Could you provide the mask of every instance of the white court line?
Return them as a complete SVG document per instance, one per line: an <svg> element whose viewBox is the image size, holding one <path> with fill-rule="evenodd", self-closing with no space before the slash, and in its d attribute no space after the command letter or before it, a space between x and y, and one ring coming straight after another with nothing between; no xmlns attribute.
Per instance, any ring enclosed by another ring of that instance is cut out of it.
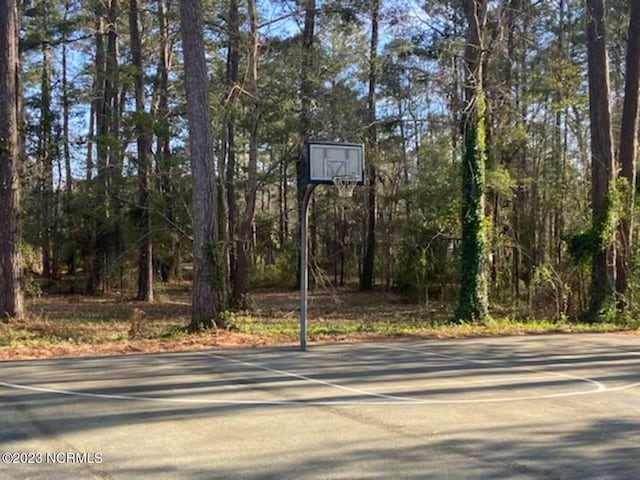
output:
<svg viewBox="0 0 640 480"><path fill-rule="evenodd" d="M202 353L204 355L234 363L240 364L254 368L264 370L269 372L310 382L355 393L362 395L390 400L405 401L411 401L411 398L401 397L390 395L376 393L349 387L334 383L313 378L308 376L282 370L276 369L256 363L252 362L243 361L220 355L209 353Z"/></svg>
<svg viewBox="0 0 640 480"><path fill-rule="evenodd" d="M438 382L426 377L420 380L425 381L429 389L434 389L456 387L464 387L473 385L478 386L496 386L513 384L514 381L519 381L522 383L531 383L538 380L548 379L548 375L532 375L524 377L515 375L511 377L491 378L475 380L471 380L465 379L461 381L442 381ZM415 389L417 385L413 384L389 384L385 385L368 387L373 390L404 390Z"/></svg>
<svg viewBox="0 0 640 480"><path fill-rule="evenodd" d="M316 383L323 385L369 396L378 397L388 399L413 402L417 399L414 397L405 397L393 395L376 393L368 390L357 389L299 374L269 367L253 362L243 361L220 355L204 352L203 351L202 355L213 357L278 374ZM453 386L459 387L471 384L497 385L506 384L512 380L506 379L494 380L487 380L464 381L464 383L442 382L438 384L428 383L428 388L439 388ZM585 379L559 374L555 375L549 372L523 368L521 369L541 374L537 377L526 376L526 380L548 378L549 375L581 381L586 381ZM390 390L416 388L416 385L405 385L397 386L391 385L376 387L375 388ZM433 354L416 350L416 352L451 359L456 358L445 355ZM412 351L407 349L387 347L382 347L394 350L403 350ZM602 388L598 388L599 391L605 389L604 385L600 384ZM476 362L483 363L481 360Z"/></svg>
<svg viewBox="0 0 640 480"><path fill-rule="evenodd" d="M282 400L254 399L250 400L232 399L182 398L162 397L152 397L136 395L123 395L82 392L39 386L24 385L0 381L0 387L37 392L97 399L137 401L145 401L159 403L214 405L284 406L349 406L434 405L499 403L519 401L528 401L590 395L613 392L618 392L640 387L640 382L610 388L597 381L588 378L537 370L524 367L516 367L516 369L588 382L597 385L596 389L583 390L550 394L504 397L456 399L424 399L378 394L337 384L290 372L210 353L201 353L204 355L225 360L278 374L376 398L379 400ZM377 346L382 348L469 362L483 364L499 364L498 360L478 360L399 347Z"/></svg>
<svg viewBox="0 0 640 480"><path fill-rule="evenodd" d="M410 348L385 346L379 345L380 348L398 351L403 351L412 353L416 353L427 356L432 356L466 362L479 364L496 366L511 370L517 370L536 373L556 377L575 380L593 384L596 388L596 391L606 391L607 387L599 381L586 377L572 375L564 373L554 372L522 366L511 366L504 361L496 360L482 360L466 357L441 354Z"/></svg>
<svg viewBox="0 0 640 480"><path fill-rule="evenodd" d="M152 397L133 395L127 395L105 394L86 392L81 392L45 387L38 387L4 382L0 382L0 386L2 386L13 389L56 394L97 399L143 401L165 403L209 404L258 405L282 405L303 404L303 402L295 402L284 400L232 400L210 399L179 398L163 397Z"/></svg>
<svg viewBox="0 0 640 480"><path fill-rule="evenodd" d="M337 400L326 401L316 400L275 400L253 399L255 400L178 398L164 397L150 397L134 395L122 395L81 392L45 387L38 387L4 382L0 382L0 386L12 389L96 399L138 401L143 401L159 403L214 405L282 406L363 406L367 405L374 406L411 405L415 406L424 405L475 404L512 402L517 401L528 401L590 395L628 390L640 386L640 382L618 387L609 388L603 391L592 390L540 395L476 399L442 400L434 399L382 400L347 400L343 401Z"/></svg>

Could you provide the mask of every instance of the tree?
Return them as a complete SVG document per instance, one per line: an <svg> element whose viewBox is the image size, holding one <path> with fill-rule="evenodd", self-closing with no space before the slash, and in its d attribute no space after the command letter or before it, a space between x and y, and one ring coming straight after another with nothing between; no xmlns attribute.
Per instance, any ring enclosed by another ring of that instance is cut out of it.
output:
<svg viewBox="0 0 640 480"><path fill-rule="evenodd" d="M99 293L108 290L110 285L107 268L114 255L113 251L120 246L120 239L117 234L119 222L114 220L117 216L112 194L114 179L121 174L121 154L118 141L120 133L120 112L118 45L118 30L119 0L109 0L108 5L96 4L95 19L95 37L96 41L95 68L95 124L97 133L96 146L96 160L97 174L95 180L95 223L92 242L92 258L87 285L87 293ZM107 40L106 46L104 40L105 35Z"/></svg>
<svg viewBox="0 0 640 480"><path fill-rule="evenodd" d="M70 206L73 199L73 180L71 159L70 136L70 107L71 103L70 92L70 83L68 77L68 59L69 55L67 45L68 36L72 29L70 16L72 5L72 0L64 0L64 11L62 19L61 38L61 92L60 92L62 107L62 143L65 171L65 194L63 211L67 220L63 220L63 226L71 226L75 223L72 219L72 215L66 215L71 211ZM75 249L72 245L68 250L65 260L68 267L68 273L72 275L76 273L76 254ZM73 246L76 242L70 242Z"/></svg>
<svg viewBox="0 0 640 480"><path fill-rule="evenodd" d="M247 168L247 182L245 192L245 207L241 217L237 235L235 254L235 270L232 283L232 291L230 303L235 307L246 308L246 299L249 264L249 251L251 243L251 235L255 212L257 185L258 139L261 110L260 94L258 84L259 37L257 13L255 0L248 0L248 9L250 25L250 37L248 75L248 89L247 94L252 105L250 109L249 146L249 158Z"/></svg>
<svg viewBox="0 0 640 480"><path fill-rule="evenodd" d="M52 109L52 79L51 46L46 42L42 42L40 47L42 56L40 111L37 155L41 165L40 184L41 203L42 207L40 228L41 232L42 270L44 275L51 284L53 281L53 272L57 270L56 264L58 259L53 256L54 202L53 165L56 147L53 134L54 115ZM42 31L45 36L49 36L50 24L50 5L44 1L38 8Z"/></svg>
<svg viewBox="0 0 640 480"><path fill-rule="evenodd" d="M17 5L15 0L0 0L0 217L4 225L0 230L0 320L4 320L8 317L21 317L23 313L23 305L19 279L18 234L19 182L18 167L19 163L18 110L18 26Z"/></svg>
<svg viewBox="0 0 640 480"><path fill-rule="evenodd" d="M137 299L142 301L153 302L153 278L151 217L150 206L150 190L151 184L150 180L151 168L149 157L150 143L150 122L145 110L144 69L142 59L142 44L140 28L139 11L137 0L129 0L129 16L132 63L135 70L134 76L136 107L135 124L136 122L139 197L138 214L139 233L138 286Z"/></svg>
<svg viewBox="0 0 640 480"><path fill-rule="evenodd" d="M218 215L217 172L215 164L211 126L208 81L203 34L203 16L201 0L180 0L180 15L184 57L186 99L193 192L193 279L192 310L190 328L194 330L222 326L219 314L224 305L225 293L224 262L218 239Z"/></svg>
<svg viewBox="0 0 640 480"><path fill-rule="evenodd" d="M586 20L590 125L591 137L591 190L593 242L590 301L589 315L594 320L612 299L615 286L615 251L613 245L615 230L615 209L613 205L613 182L614 178L613 157L613 144L610 107L609 103L610 89L609 64L607 51L605 17L605 0L586 0L587 11Z"/></svg>
<svg viewBox="0 0 640 480"><path fill-rule="evenodd" d="M235 283L236 261L236 252L235 237L238 207L237 206L235 180L237 167L236 162L236 129L237 117L236 112L240 88L238 84L238 78L240 58L239 46L240 38L240 24L238 0L230 0L228 16L228 30L226 72L226 83L225 102L226 106L225 137L223 145L226 154L222 157L226 159L225 183L228 231L230 240L229 257L229 270L230 282L233 288ZM232 290L231 305L235 303L235 296Z"/></svg>
<svg viewBox="0 0 640 480"><path fill-rule="evenodd" d="M302 203L306 188L306 170L307 166L306 153L306 144L309 140L311 125L311 111L313 95L312 70L314 59L313 51L316 10L316 0L305 0L305 19L302 40L302 54L299 77L300 84L299 88L300 108L298 130L296 167L298 218L298 233L297 238L301 239L300 228L302 217ZM298 267L296 285L300 284L301 271Z"/></svg>
<svg viewBox="0 0 640 480"><path fill-rule="evenodd" d="M373 0L371 7L371 33L370 44L367 107L368 113L368 132L367 143L369 158L367 164L368 190L367 200L366 233L362 270L361 289L369 290L373 288L374 278L376 235L376 172L375 160L377 153L376 102L376 91L378 72L378 62L377 58L380 0Z"/></svg>
<svg viewBox="0 0 640 480"><path fill-rule="evenodd" d="M158 99L153 116L155 120L157 142L156 147L157 156L156 167L157 189L163 201L165 222L171 226L170 232L168 236L168 251L163 257L159 259L161 274L163 281L180 278L181 258L180 237L174 232L177 218L174 197L176 193L175 178L176 176L171 144L170 106L169 74L172 67L173 56L168 4L168 0L157 0L157 13L159 28L159 40L158 77L156 98Z"/></svg>
<svg viewBox="0 0 640 480"><path fill-rule="evenodd" d="M223 309L228 288L235 306L242 306L249 285L285 286L295 277L296 197L304 192L305 144L311 137L336 142L361 138L367 147L367 184L358 202L344 209L328 188L316 191L310 226L315 280L371 287L376 282L424 301L449 301L461 286L457 317L474 320L485 315L487 296L524 314L565 316L588 310L592 246L607 246L606 272L630 302L635 294L630 281L638 226L632 217L638 106L638 3L618 0L606 4L610 93L592 92L592 105L609 103L611 120L597 113L589 117L584 0L524 0L409 2L314 0L201 2L206 72L200 59L196 70L188 41L176 53L179 0L104 0L99 2L30 0L24 3L21 31L20 141L20 243L33 275L49 272L59 288L77 289L73 264L87 277L89 290L100 293L117 286L144 299L151 279L151 236L154 262L164 281L180 278L180 259L189 257L193 235L197 237L196 283L211 289L196 305L194 328L206 326L196 318L216 319L206 296L217 295ZM594 149L600 149L598 135L610 129L619 148L620 192L612 190L608 163L609 153L590 155L589 126L594 127ZM198 25L188 20L183 31L188 37ZM190 110L183 104L187 84ZM605 75L603 63L591 69ZM603 41L599 30L590 40ZM189 125L194 146L188 147ZM86 157L86 173L79 170Z"/></svg>
<svg viewBox="0 0 640 480"><path fill-rule="evenodd" d="M616 257L616 291L622 295L626 294L629 284L628 278L631 267L631 261L633 241L633 218L636 177L636 162L638 146L639 105L640 83L640 1L632 1L628 31L624 100L621 123L619 157L618 161L621 176L627 183L627 200L619 227L620 247Z"/></svg>
<svg viewBox="0 0 640 480"><path fill-rule="evenodd" d="M71 7L71 0L64 0L64 12L62 22L62 35L61 42L62 46L61 59L61 84L62 122L62 133L63 149L65 168L65 191L69 197L72 191L72 184L73 182L71 168L71 160L69 136L69 115L70 103L69 92L68 69L68 62L67 39L69 27L69 15ZM68 202L70 198L65 199Z"/></svg>
<svg viewBox="0 0 640 480"><path fill-rule="evenodd" d="M461 117L464 148L462 163L462 190L461 213L462 236L461 253L461 278L459 302L456 316L458 320L472 321L482 319L488 315L486 268L486 229L484 211L485 205L485 165L486 157L485 144L486 140L485 123L486 108L483 84L483 58L484 38L487 10L487 0L465 0L465 15L468 23L467 40L465 51L466 80L465 91L465 107Z"/></svg>

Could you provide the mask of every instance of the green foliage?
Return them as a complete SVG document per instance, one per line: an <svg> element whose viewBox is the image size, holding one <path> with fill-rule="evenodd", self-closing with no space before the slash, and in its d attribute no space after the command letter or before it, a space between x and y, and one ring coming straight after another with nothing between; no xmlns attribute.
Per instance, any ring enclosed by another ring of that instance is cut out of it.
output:
<svg viewBox="0 0 640 480"><path fill-rule="evenodd" d="M619 313L622 321L626 321L630 319L640 319L640 302L638 298L638 292L640 292L640 247L637 242L635 246L632 250L632 255L629 276L628 274L629 285L627 293L625 297L620 299L623 303L624 309Z"/></svg>
<svg viewBox="0 0 640 480"><path fill-rule="evenodd" d="M567 244L569 253L574 262L579 265L584 264L590 261L594 250L595 241L595 237L591 228L586 230L580 230L567 233L565 237Z"/></svg>
<svg viewBox="0 0 640 480"><path fill-rule="evenodd" d="M39 280L34 275L30 274L25 276L22 280L22 291L26 297L40 297L43 292L42 287Z"/></svg>
<svg viewBox="0 0 640 480"><path fill-rule="evenodd" d="M216 326L219 328L223 328L228 331L238 331L238 315L234 312L228 310L224 310L219 313L216 319Z"/></svg>
<svg viewBox="0 0 640 480"><path fill-rule="evenodd" d="M269 288L273 287L288 288L294 285L296 276L298 257L295 245L291 242L286 242L275 254L274 258L270 261L263 255L259 255L255 258L252 269L249 275L249 283L252 288Z"/></svg>
<svg viewBox="0 0 640 480"><path fill-rule="evenodd" d="M427 258L426 249L409 242L403 242L397 255L396 260L396 274L394 280L394 290L412 299L423 303L427 301L427 288L428 288L426 271L427 269Z"/></svg>
<svg viewBox="0 0 640 480"><path fill-rule="evenodd" d="M613 241L618 224L618 220L620 216L621 208L621 198L615 182L611 182L609 186L609 192L605 199L605 203L600 213L596 218L593 233L594 249L603 250L611 245Z"/></svg>
<svg viewBox="0 0 640 480"><path fill-rule="evenodd" d="M546 265L536 268L533 275L531 287L532 291L531 297L531 301L537 304L532 306L538 315L536 316L551 316L555 319L566 319L569 306L569 300L571 293L570 279L572 275L572 269L563 269L561 265L557 269L550 265Z"/></svg>
<svg viewBox="0 0 640 480"><path fill-rule="evenodd" d="M527 315L571 316L587 298L588 269L594 251L610 246L618 219L629 219L633 189L618 181L601 215L592 222L589 197L588 106L583 11L571 3L540 2L511 16L495 2L488 5L487 42L482 53L487 107L485 124L483 95L476 98L477 117L464 110L462 93L474 79L462 79L466 24L460 2L413 2L387 6L380 22L394 37L382 47L375 66L378 73L377 172L378 231L377 280L414 300L425 302L462 285L467 308L459 308L457 316L473 323L484 311L487 252L493 253L491 296L496 305L509 311L528 308ZM37 295L40 284L57 291L78 292L95 256L97 236L109 247L104 279L115 290L135 287L138 239L142 236L136 167L135 124L153 132L154 166L151 197L154 265L165 280L176 274L180 261L190 262L192 227L190 162L184 104L183 57L176 54L173 29L170 34L172 66L168 74L168 111L160 111L160 41L159 4L150 3L143 17L143 54L148 113L136 114L132 94L133 67L128 65L127 14L119 15L115 25L121 65L113 89L123 94L119 122L102 135L89 131L88 113L94 99L104 97L96 73L96 41L94 20L109 13L105 2L22 2L21 43L25 144L20 229L23 270L41 273L46 174L53 170L54 182L65 177L64 143L69 143L73 188L67 196L63 182L54 185L54 242L62 277L53 288L34 276L25 278L25 289ZM299 139L301 42L299 32L282 22L269 23L266 4L260 8L259 102L260 106L259 198L251 256L251 286L292 286L299 258L289 238L296 232L295 166ZM367 129L365 94L368 74L369 8L366 1L319 12L310 74L309 135L324 140L361 141ZM220 166L224 165L224 121L235 120L236 171L234 179L239 207L243 208L248 135L255 99L247 93L247 6L241 2L240 77L233 87L238 101L232 101L226 80L229 4L206 0L204 5L214 145ZM326 277L344 260L346 279L356 277L362 243L363 189L357 189L354 201L345 209L324 188L315 191L315 268ZM628 21L628 1L611 3L608 30L613 91L621 92L624 82L624 55ZM104 168L108 201L100 205L95 162L97 142L102 148L123 153L122 169ZM70 106L70 135L64 139L62 100L66 93ZM422 7L436 28L426 30L418 15L406 17L407 5L418 13ZM212 247L212 261L223 271L224 245ZM168 2L168 24L177 25L179 15L177 2ZM62 44L67 48L67 91L62 91ZM40 152L52 140L52 168L46 165ZM172 153L165 159L157 142L166 134ZM48 49L51 67L43 83L43 47ZM634 282L627 301L633 306L640 283ZM465 139L461 142L458 122L464 114ZM90 147L94 164L85 180ZM50 97L47 119L41 102ZM484 192L492 204L481 204ZM212 280L220 288L227 279ZM460 249L461 229L466 242ZM465 168L460 169L463 148Z"/></svg>
<svg viewBox="0 0 640 480"><path fill-rule="evenodd" d="M629 215L624 213L624 205L628 203L628 188L624 179L619 179L618 182L611 182L609 188L609 193L606 198L604 207L590 228L570 232L565 236L568 246L568 250L571 256L577 264L583 264L589 260L595 251L602 250L609 247L613 242L620 217Z"/></svg>
<svg viewBox="0 0 640 480"><path fill-rule="evenodd" d="M383 206L398 200L411 206L411 215L406 218L392 219L391 223L380 225L396 233L396 243L394 265L393 289L414 301L425 302L432 298L442 299L449 286L457 281L457 262L453 250L454 241L459 237L460 225L458 194L459 165L451 160L453 153L448 142L442 136L435 139L425 139L421 152L422 156L419 169L414 182L401 190L395 199L389 195L383 197Z"/></svg>
<svg viewBox="0 0 640 480"><path fill-rule="evenodd" d="M494 169L486 171L486 185L487 191L491 191L505 200L511 200L514 196L514 188L515 182L510 171L504 166L500 165Z"/></svg>
<svg viewBox="0 0 640 480"><path fill-rule="evenodd" d="M476 321L485 318L488 313L488 300L486 272L487 253L486 234L487 227L484 212L486 145L486 107L484 95L481 87L477 88L473 106L469 106L470 110L463 120L462 130L465 144L462 165L462 196L461 215L462 237L460 260L461 270L459 303L455 313L456 320Z"/></svg>
<svg viewBox="0 0 640 480"><path fill-rule="evenodd" d="M433 226L422 224L407 230L407 236L400 242L396 256L393 286L394 291L402 294L409 299L425 304L431 300L442 300L446 299L450 285L455 281L457 274L457 262L450 251L451 241L449 237L433 230Z"/></svg>
<svg viewBox="0 0 640 480"><path fill-rule="evenodd" d="M18 254L21 262L21 266L22 270L30 272L36 272L40 271L42 259L41 254L30 244L23 241L18 244Z"/></svg>

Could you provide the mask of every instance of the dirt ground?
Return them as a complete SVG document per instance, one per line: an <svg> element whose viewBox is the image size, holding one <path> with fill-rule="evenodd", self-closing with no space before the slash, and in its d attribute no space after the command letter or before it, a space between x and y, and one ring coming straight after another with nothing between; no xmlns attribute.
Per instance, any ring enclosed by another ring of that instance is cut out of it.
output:
<svg viewBox="0 0 640 480"><path fill-rule="evenodd" d="M27 318L0 324L0 360L27 359L57 357L107 355L177 351L244 346L251 347L266 345L295 345L298 340L291 332L280 334L272 331L244 333L235 329L210 331L196 334L182 334L190 316L190 293L188 288L181 287L160 293L155 303L141 303L117 294L101 297L88 297L77 295L45 295L27 300ZM430 317L444 314L442 305L423 306L405 302L400 296L384 291L362 292L350 289L320 290L311 293L309 299L309 321L339 322L344 321L397 321ZM238 314L264 325L275 322L291 325L294 329L299 316L299 293L293 290L287 291L264 290L252 293L248 299L248 310ZM341 342L380 338L380 334L361 332L345 335L329 335L319 340ZM139 314L142 335L131 335L132 319Z"/></svg>
<svg viewBox="0 0 640 480"><path fill-rule="evenodd" d="M265 290L254 292L249 296L247 310L229 315L229 328L195 333L186 332L190 317L190 289L186 284L160 290L154 303L131 301L131 296L116 294L94 297L74 295L45 295L27 300L28 314L25 319L0 322L0 360L109 355L196 350L244 346L248 348L269 345L297 345L299 341L299 292L292 290ZM619 332L629 335L640 335L639 325L587 324L548 320L517 321L497 312L497 319L477 324L449 324L445 321L450 313L447 305L435 303L424 305L408 302L399 295L381 290L366 292L345 288L341 289L317 289L310 295L308 308L309 344L381 340L401 337L440 338L586 332Z"/></svg>

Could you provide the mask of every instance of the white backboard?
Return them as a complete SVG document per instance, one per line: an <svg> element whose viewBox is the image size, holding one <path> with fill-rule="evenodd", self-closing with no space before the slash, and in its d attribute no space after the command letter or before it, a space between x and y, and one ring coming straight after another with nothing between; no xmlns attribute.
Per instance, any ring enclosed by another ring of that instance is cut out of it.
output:
<svg viewBox="0 0 640 480"><path fill-rule="evenodd" d="M362 184L364 180L364 150L363 145L359 144L342 143L320 142L309 142L307 153L307 183L312 184L333 184L333 177L348 177L355 180L356 183Z"/></svg>

